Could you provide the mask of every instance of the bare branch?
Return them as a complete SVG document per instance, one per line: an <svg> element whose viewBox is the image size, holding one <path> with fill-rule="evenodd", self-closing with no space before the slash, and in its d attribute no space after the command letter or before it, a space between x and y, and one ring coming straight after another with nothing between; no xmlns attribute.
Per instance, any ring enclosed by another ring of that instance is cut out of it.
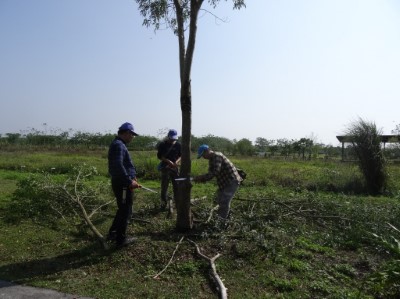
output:
<svg viewBox="0 0 400 299"><path fill-rule="evenodd" d="M201 9L199 10L205 13L205 14L209 14L214 17L216 25L217 23L218 25L217 21L220 21L224 23L227 23L227 18L223 19L219 17L210 11L205 9ZM203 16L202 14L201 18Z"/></svg>
<svg viewBox="0 0 400 299"><path fill-rule="evenodd" d="M50 205L50 208L58 214L59 214L62 219L66 222L68 222L64 215L63 216L62 212L60 212L57 208L52 205Z"/></svg>
<svg viewBox="0 0 400 299"><path fill-rule="evenodd" d="M77 202L81 201L80 200L78 194L77 187L81 173L81 171L79 171L75 181L74 187L76 199Z"/></svg>
<svg viewBox="0 0 400 299"><path fill-rule="evenodd" d="M154 275L149 275L144 277L151 277L155 279L157 279L168 267L171 263L179 246L182 242L184 238L184 236L183 236L178 243L169 261L165 267L158 273Z"/></svg>
<svg viewBox="0 0 400 299"><path fill-rule="evenodd" d="M215 206L211 209L210 214L208 218L205 223L209 223L211 220L213 213L214 212L217 210L218 210L219 206L217 206L219 205Z"/></svg>
<svg viewBox="0 0 400 299"><path fill-rule="evenodd" d="M99 210L105 206L106 206L114 202L115 201L110 201L106 203L102 205L101 205L93 210L89 215L89 219L90 218Z"/></svg>
<svg viewBox="0 0 400 299"><path fill-rule="evenodd" d="M237 198L234 200L253 202L257 203L261 203L264 199L265 200L271 201L286 208L291 212L287 214L284 215L287 216L292 215L294 214L302 216L306 218L312 218L319 219L317 218L326 219L338 219L347 221L352 222L356 221L355 220L343 217L336 215L320 215L308 214L305 212L318 212L315 210L302 210L301 207L297 210L288 205L287 202L283 202L272 198L260 198L256 200L248 199L243 199Z"/></svg>
<svg viewBox="0 0 400 299"><path fill-rule="evenodd" d="M200 250L199 246L193 241L189 239L188 240L189 242L193 244L196 248L197 254L202 258L208 262L211 269L211 273L212 277L216 283L217 285L218 291L219 289L220 298L225 299L227 298L227 289L224 285L222 280L218 274L216 270L215 261L219 256L220 258L220 254L218 252L214 257L210 258L202 253Z"/></svg>
<svg viewBox="0 0 400 299"><path fill-rule="evenodd" d="M79 196L78 187L77 189L78 182L81 172L79 172L75 181L74 188L75 196L69 193L65 184L62 188L63 190L67 195L69 200L70 200L78 205L81 212L81 216L89 227L91 231L95 234L102 245L107 250L108 246L103 235L99 232L93 223L91 222L90 217L87 213L85 208Z"/></svg>
<svg viewBox="0 0 400 299"><path fill-rule="evenodd" d="M391 228L400 233L400 230L396 228L396 227L389 223L387 223Z"/></svg>

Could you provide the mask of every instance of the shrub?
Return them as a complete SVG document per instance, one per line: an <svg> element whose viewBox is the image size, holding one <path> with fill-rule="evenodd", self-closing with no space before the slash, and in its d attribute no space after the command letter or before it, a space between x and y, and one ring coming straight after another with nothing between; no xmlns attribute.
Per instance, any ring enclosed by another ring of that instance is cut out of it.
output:
<svg viewBox="0 0 400 299"><path fill-rule="evenodd" d="M76 223L76 219L80 219L81 209L83 205L91 215L102 210L98 207L105 207L107 202L111 197L109 185L99 180L95 180L96 176L99 177L96 168L85 165L75 167L73 173L68 177L46 173L46 172L35 174L23 179L17 184L17 188L13 194L9 207L10 212L7 216L5 220L17 222L22 219L29 218L40 223L56 223L61 217L68 222Z"/></svg>
<svg viewBox="0 0 400 299"><path fill-rule="evenodd" d="M400 230L391 224L387 224L392 228L394 234L397 234L397 236L391 236L390 240L376 234L372 234L376 239L378 243L385 248L390 253L394 256L394 260L389 260L382 268L373 275L370 279L372 286L376 293L377 297L394 298L399 298L400 294L400 241L398 236L400 236Z"/></svg>
<svg viewBox="0 0 400 299"><path fill-rule="evenodd" d="M359 120L351 124L346 134L351 135L355 153L359 161L359 167L365 179L368 192L375 195L380 194L385 190L387 181L386 162L381 148L380 131L376 127L375 123L369 122L359 119Z"/></svg>

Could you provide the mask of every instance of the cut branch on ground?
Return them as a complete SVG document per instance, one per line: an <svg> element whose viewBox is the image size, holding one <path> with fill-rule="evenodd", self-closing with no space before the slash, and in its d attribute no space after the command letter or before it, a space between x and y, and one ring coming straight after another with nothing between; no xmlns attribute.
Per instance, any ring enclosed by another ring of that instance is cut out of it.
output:
<svg viewBox="0 0 400 299"><path fill-rule="evenodd" d="M181 244L184 239L184 237L181 237L181 238L176 246L175 250L174 250L172 255L166 266L159 272L156 274L148 275L144 277L152 277L153 279L157 279L162 273L166 271L170 264L171 264L178 249L180 244Z"/></svg>
<svg viewBox="0 0 400 299"><path fill-rule="evenodd" d="M216 284L221 299L226 299L227 297L227 289L224 284L222 280L217 272L215 262L216 259L221 256L218 252L214 257L211 258L202 253L198 245L193 241L189 239L187 240L194 245L196 249L197 254L203 259L208 262L211 272L211 276Z"/></svg>

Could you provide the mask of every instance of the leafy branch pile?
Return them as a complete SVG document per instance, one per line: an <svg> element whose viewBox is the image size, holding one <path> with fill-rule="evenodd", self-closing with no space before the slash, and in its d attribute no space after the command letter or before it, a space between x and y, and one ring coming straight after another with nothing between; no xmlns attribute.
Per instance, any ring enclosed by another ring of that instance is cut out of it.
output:
<svg viewBox="0 0 400 299"><path fill-rule="evenodd" d="M20 181L11 201L10 206L10 212L6 220L13 221L29 218L41 224L51 223L55 224L61 219L70 224L81 226L82 223L86 224L103 245L103 247L107 247L103 236L98 230L93 223L93 218L98 215L101 220L101 214L110 202L110 186L100 181L95 181L95 177L98 176L96 168L83 164L84 165L74 167L68 177L52 175L46 172L39 174L34 174Z"/></svg>

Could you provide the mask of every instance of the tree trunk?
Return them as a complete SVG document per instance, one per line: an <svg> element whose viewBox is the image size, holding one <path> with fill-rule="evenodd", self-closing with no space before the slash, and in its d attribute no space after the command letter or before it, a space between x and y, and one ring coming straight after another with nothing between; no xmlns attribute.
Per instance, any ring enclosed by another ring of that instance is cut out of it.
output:
<svg viewBox="0 0 400 299"><path fill-rule="evenodd" d="M181 182L178 186L178 198L176 199L177 219L176 227L178 231L186 231L192 229L192 218L190 206L190 201L192 184L189 179L191 173L191 104L192 100L191 93L191 69L196 37L198 12L204 0L190 1L190 17L189 36L187 48L185 47L184 20L182 2L178 0L174 0L177 18L177 33L179 44L180 77L181 83L181 92L180 96L182 116L182 148L181 171L180 176L188 179Z"/></svg>
<svg viewBox="0 0 400 299"><path fill-rule="evenodd" d="M190 80L184 82L181 88L181 99L182 121L182 149L181 170L180 175L189 179L179 182L178 189L178 197L176 201L177 218L176 227L177 231L186 231L191 229L193 224L190 203L191 191L192 185L190 180L191 168L191 96Z"/></svg>

